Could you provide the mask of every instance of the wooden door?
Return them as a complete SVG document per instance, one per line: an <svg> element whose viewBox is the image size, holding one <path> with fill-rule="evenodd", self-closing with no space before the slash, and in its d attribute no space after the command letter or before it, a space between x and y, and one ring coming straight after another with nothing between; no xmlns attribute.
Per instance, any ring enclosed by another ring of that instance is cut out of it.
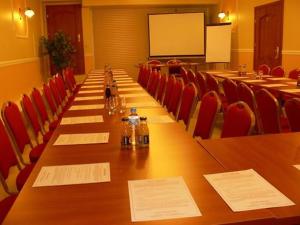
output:
<svg viewBox="0 0 300 225"><path fill-rule="evenodd" d="M283 0L281 0L276 2L256 7L255 8L255 22L254 45L254 70L261 64L267 64L272 68L276 66L281 65L282 61L282 57L281 53L282 47L283 18Z"/></svg>
<svg viewBox="0 0 300 225"><path fill-rule="evenodd" d="M54 33L58 31L62 31L69 35L74 46L76 51L72 58L74 66L74 70L75 74L85 74L84 61L84 54L82 32L82 24L81 9L81 5L77 4L78 5L50 5L46 6L46 12L47 28L48 36L51 37ZM54 69L51 64L51 74L54 74Z"/></svg>

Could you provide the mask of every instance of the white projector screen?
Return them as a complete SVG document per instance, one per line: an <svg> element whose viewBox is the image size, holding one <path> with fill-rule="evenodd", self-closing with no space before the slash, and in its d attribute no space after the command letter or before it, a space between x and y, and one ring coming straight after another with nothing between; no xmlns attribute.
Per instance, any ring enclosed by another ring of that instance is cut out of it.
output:
<svg viewBox="0 0 300 225"><path fill-rule="evenodd" d="M220 24L218 25L212 25L206 26L206 62L230 62L231 50L231 24Z"/></svg>
<svg viewBox="0 0 300 225"><path fill-rule="evenodd" d="M204 31L205 33L204 13L177 13L173 14L152 14L148 15L149 35L149 45L150 57L159 56L195 56L204 55L204 42L205 38Z"/></svg>

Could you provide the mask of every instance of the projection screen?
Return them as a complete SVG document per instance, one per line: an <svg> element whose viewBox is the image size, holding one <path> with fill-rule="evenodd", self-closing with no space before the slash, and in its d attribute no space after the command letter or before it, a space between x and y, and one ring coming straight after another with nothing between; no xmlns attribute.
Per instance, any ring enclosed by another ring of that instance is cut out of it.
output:
<svg viewBox="0 0 300 225"><path fill-rule="evenodd" d="M205 33L204 13L176 13L172 14L148 14L149 36L149 51L150 57L177 56L197 56L204 55L205 51L204 44L205 37Z"/></svg>

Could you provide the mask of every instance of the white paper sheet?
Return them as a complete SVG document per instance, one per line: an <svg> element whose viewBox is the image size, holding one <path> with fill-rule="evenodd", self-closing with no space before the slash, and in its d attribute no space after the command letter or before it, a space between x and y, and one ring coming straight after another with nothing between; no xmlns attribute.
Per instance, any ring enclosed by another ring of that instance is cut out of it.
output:
<svg viewBox="0 0 300 225"><path fill-rule="evenodd" d="M297 81L293 81L289 82L284 82L287 84L291 85L295 85L296 86L297 85Z"/></svg>
<svg viewBox="0 0 300 225"><path fill-rule="evenodd" d="M97 85L97 87L100 83L104 83L101 81L87 81L83 83L86 85L90 85L88 86L93 85Z"/></svg>
<svg viewBox="0 0 300 225"><path fill-rule="evenodd" d="M286 84L265 84L260 86L267 87L280 87L289 86Z"/></svg>
<svg viewBox="0 0 300 225"><path fill-rule="evenodd" d="M156 107L160 107L160 105L154 101L150 101L152 102L144 102L130 103L126 103L126 107L129 108L135 107L137 108L141 108Z"/></svg>
<svg viewBox="0 0 300 225"><path fill-rule="evenodd" d="M194 200L189 190L182 177L177 177L173 178L152 179L142 180L128 181L129 195L130 199L131 219L133 222L138 221L145 221L158 220L178 218L191 217L201 216L201 213Z"/></svg>
<svg viewBox="0 0 300 225"><path fill-rule="evenodd" d="M244 80L245 82L252 83L263 83L267 81L265 80L254 79L250 79L248 80Z"/></svg>
<svg viewBox="0 0 300 225"><path fill-rule="evenodd" d="M228 78L236 76L236 74L230 73L220 73L219 76L226 77L230 77Z"/></svg>
<svg viewBox="0 0 300 225"><path fill-rule="evenodd" d="M119 94L120 97L125 97L129 98L134 97L140 97L149 96L149 94L141 92L142 93L130 94Z"/></svg>
<svg viewBox="0 0 300 225"><path fill-rule="evenodd" d="M298 89L281 89L280 91L291 93L299 93L300 92L300 88Z"/></svg>
<svg viewBox="0 0 300 225"><path fill-rule="evenodd" d="M272 76L270 75L263 75L260 77L265 78L272 78Z"/></svg>
<svg viewBox="0 0 300 225"><path fill-rule="evenodd" d="M114 76L114 78L118 83L118 81L127 80L133 80L133 78L129 77L120 77Z"/></svg>
<svg viewBox="0 0 300 225"><path fill-rule="evenodd" d="M267 78L268 80L277 81L281 81L292 80L290 78L284 77L279 77L275 78Z"/></svg>
<svg viewBox="0 0 300 225"><path fill-rule="evenodd" d="M97 82L104 81L104 78L88 78L87 77L86 82L94 81L92 82L99 81Z"/></svg>
<svg viewBox="0 0 300 225"><path fill-rule="evenodd" d="M83 94L98 93L102 93L105 91L103 90L88 90L84 91L86 90L82 90L77 93L79 94Z"/></svg>
<svg viewBox="0 0 300 225"><path fill-rule="evenodd" d="M141 90L145 90L141 87L135 87L133 88L119 88L118 91L136 91L136 90L140 91Z"/></svg>
<svg viewBox="0 0 300 225"><path fill-rule="evenodd" d="M294 167L298 169L299 171L300 169L300 165L294 165Z"/></svg>
<svg viewBox="0 0 300 225"><path fill-rule="evenodd" d="M241 79L241 80L245 79L249 79L249 77L236 76L232 76L232 77L229 78L232 79Z"/></svg>
<svg viewBox="0 0 300 225"><path fill-rule="evenodd" d="M98 109L104 109L104 104L95 104L91 105L75 105L71 106L69 110L83 110Z"/></svg>
<svg viewBox="0 0 300 225"><path fill-rule="evenodd" d="M139 86L139 84L137 83L118 83L117 85L118 87L131 86Z"/></svg>
<svg viewBox="0 0 300 225"><path fill-rule="evenodd" d="M84 89L91 89L98 88L102 88L105 86L98 84L100 85L85 85L80 88Z"/></svg>
<svg viewBox="0 0 300 225"><path fill-rule="evenodd" d="M105 98L102 96L88 96L86 97L77 97L76 96L75 101L79 101L92 100L100 100Z"/></svg>
<svg viewBox="0 0 300 225"><path fill-rule="evenodd" d="M294 205L294 203L269 183L255 171L252 169L247 170L231 172L205 175L204 176L213 187L234 212L267 208L280 207Z"/></svg>
<svg viewBox="0 0 300 225"><path fill-rule="evenodd" d="M102 115L99 115L95 116L90 116L74 117L63 117L60 123L62 125L77 124L94 123L98 123L103 122L103 117Z"/></svg>
<svg viewBox="0 0 300 225"><path fill-rule="evenodd" d="M129 76L124 74L125 75L113 75L113 78L129 78Z"/></svg>
<svg viewBox="0 0 300 225"><path fill-rule="evenodd" d="M147 120L149 124L152 123L152 124L155 123L171 123L175 122L170 116L166 115L162 115L158 116L149 116L148 115Z"/></svg>
<svg viewBox="0 0 300 225"><path fill-rule="evenodd" d="M84 184L91 183L110 182L110 165L107 161L106 163L84 164L71 165L49 166L42 167L32 187L53 186L63 185Z"/></svg>
<svg viewBox="0 0 300 225"><path fill-rule="evenodd" d="M118 84L123 83L132 83L135 81L131 79L132 80L121 80L117 81Z"/></svg>
<svg viewBox="0 0 300 225"><path fill-rule="evenodd" d="M100 79L98 78L104 79L104 74L89 74L88 77L90 79Z"/></svg>
<svg viewBox="0 0 300 225"><path fill-rule="evenodd" d="M87 144L91 144L108 143L109 135L108 131L104 133L89 133L69 134L61 134L56 140L54 144L55 145L72 145Z"/></svg>

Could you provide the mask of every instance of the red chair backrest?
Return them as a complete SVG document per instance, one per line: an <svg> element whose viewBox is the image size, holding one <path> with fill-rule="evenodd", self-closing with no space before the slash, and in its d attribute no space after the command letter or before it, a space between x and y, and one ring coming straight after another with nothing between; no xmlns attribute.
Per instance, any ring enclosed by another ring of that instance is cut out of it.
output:
<svg viewBox="0 0 300 225"><path fill-rule="evenodd" d="M18 163L13 147L7 132L1 119L0 122L0 168L1 174L5 180L8 176L10 167L17 165Z"/></svg>
<svg viewBox="0 0 300 225"><path fill-rule="evenodd" d="M298 98L290 98L292 99L288 99L285 104L285 110L288 120L292 132L300 131L300 99Z"/></svg>
<svg viewBox="0 0 300 225"><path fill-rule="evenodd" d="M190 82L189 84L185 85L182 95L182 97L178 115L177 120L183 120L188 129L188 127L191 116L192 110L194 108L196 101L197 93L197 89L194 83Z"/></svg>
<svg viewBox="0 0 300 225"><path fill-rule="evenodd" d="M62 76L58 74L55 77L55 82L60 95L61 99L65 99L67 95L65 84L65 83Z"/></svg>
<svg viewBox="0 0 300 225"><path fill-rule="evenodd" d="M227 100L228 104L231 104L238 101L238 99L237 84L235 82L230 79L226 78L222 83L224 92Z"/></svg>
<svg viewBox="0 0 300 225"><path fill-rule="evenodd" d="M223 127L221 135L222 138L229 137L234 137L245 136L249 135L255 123L255 117L252 111L248 105L244 102L242 101L238 101L229 105L225 114Z"/></svg>
<svg viewBox="0 0 300 225"><path fill-rule="evenodd" d="M169 65L169 73L170 75L175 74L180 74L181 66L180 67L181 60L173 59L166 62L168 63L165 64Z"/></svg>
<svg viewBox="0 0 300 225"><path fill-rule="evenodd" d="M142 82L143 76L142 78L143 74L144 64L140 64L139 67L139 72L137 81L141 86Z"/></svg>
<svg viewBox="0 0 300 225"><path fill-rule="evenodd" d="M280 116L279 104L277 100L270 92L265 89L261 89L257 91L255 95L257 107L258 117L258 122L260 123L259 127L260 127L262 133L266 134L271 133L280 133L281 130L280 125Z"/></svg>
<svg viewBox="0 0 300 225"><path fill-rule="evenodd" d="M255 97L253 92L251 88L244 83L239 83L237 87L237 91L239 100L242 101L246 102L249 107L250 107L253 112L255 112L256 108L256 106Z"/></svg>
<svg viewBox="0 0 300 225"><path fill-rule="evenodd" d="M161 75L160 71L158 72L156 72L153 78L153 80L148 92L149 92L151 96L155 97L158 87L159 81L160 83Z"/></svg>
<svg viewBox="0 0 300 225"><path fill-rule="evenodd" d="M289 74L289 78L294 79L298 79L298 78L300 75L300 69L294 69L290 71Z"/></svg>
<svg viewBox="0 0 300 225"><path fill-rule="evenodd" d="M176 82L173 89L171 93L171 98L170 96L169 104L167 106L168 112L174 113L172 114L176 117L177 117L177 113L179 104L181 99L184 85L183 79L179 78L175 80L177 81Z"/></svg>
<svg viewBox="0 0 300 225"><path fill-rule="evenodd" d="M38 135L39 132L41 132L41 126L40 124L38 115L30 98L25 94L22 97L21 102L21 106L22 104L23 111L26 115L29 120L30 123L32 127L35 134L36 135Z"/></svg>
<svg viewBox="0 0 300 225"><path fill-rule="evenodd" d="M212 75L211 75L207 73L205 73L206 78L207 90L208 91L215 91L218 95L219 93L219 87L217 79Z"/></svg>
<svg viewBox="0 0 300 225"><path fill-rule="evenodd" d="M168 80L166 85L166 89L163 102L163 106L167 106L169 103L171 95L172 92L176 82L176 79L174 75L170 75L169 77L168 75Z"/></svg>
<svg viewBox="0 0 300 225"><path fill-rule="evenodd" d="M152 69L153 71L154 69L158 71L160 70L160 67L159 66L155 66L161 64L161 61L157 60L150 60L146 62L148 63L147 64L151 65L150 66L150 71Z"/></svg>
<svg viewBox="0 0 300 225"><path fill-rule="evenodd" d="M21 112L20 112L18 107L15 103L11 102L7 102L4 106L2 110L2 115L3 119L11 133L20 151L23 153L25 145L30 144L31 146L31 142L25 125L22 116Z"/></svg>
<svg viewBox="0 0 300 225"><path fill-rule="evenodd" d="M71 67L67 67L65 70L65 74L69 74L67 75L71 78L72 86L75 87L76 85L76 81L74 75L74 69Z"/></svg>
<svg viewBox="0 0 300 225"><path fill-rule="evenodd" d="M43 87L44 97L45 95L48 104L50 108L52 113L55 114L57 110L57 108L53 99L52 91L51 90L48 84L44 84Z"/></svg>
<svg viewBox="0 0 300 225"><path fill-rule="evenodd" d="M285 74L284 69L280 66L276 66L278 67L274 67L271 71L270 74L277 77L283 77Z"/></svg>
<svg viewBox="0 0 300 225"><path fill-rule="evenodd" d="M196 78L196 81L198 85L199 89L198 90L198 94L200 101L204 95L207 91L207 87L206 80L205 76L199 71L195 74Z"/></svg>
<svg viewBox="0 0 300 225"><path fill-rule="evenodd" d="M195 128L193 135L194 136L199 136L203 139L207 139L211 137L212 132L214 123L216 118L217 112L219 112L221 107L221 102L219 98L217 93L214 91L210 91L205 94L202 98L202 99L199 111Z"/></svg>
<svg viewBox="0 0 300 225"><path fill-rule="evenodd" d="M159 101L161 103L163 102L163 98L164 92L166 88L166 84L168 79L168 76L166 74L162 74L164 75L161 75L161 79L159 81L157 94L156 98L158 102Z"/></svg>
<svg viewBox="0 0 300 225"><path fill-rule="evenodd" d="M265 75L269 75L271 70L271 68L266 64L262 64L258 66L258 71L263 71L261 72Z"/></svg>
<svg viewBox="0 0 300 225"><path fill-rule="evenodd" d="M180 70L180 74L185 84L188 84L189 83L189 79L188 78L186 69L183 67L181 67Z"/></svg>
<svg viewBox="0 0 300 225"><path fill-rule="evenodd" d="M49 82L49 86L51 90L53 96L57 107L59 107L60 106L62 102L61 97L58 90L57 84L56 84L54 79L50 79Z"/></svg>
<svg viewBox="0 0 300 225"><path fill-rule="evenodd" d="M196 79L194 71L191 69L189 69L187 73L187 75L189 82L194 82L192 83L196 84Z"/></svg>
<svg viewBox="0 0 300 225"><path fill-rule="evenodd" d="M152 70L150 73L150 74L147 86L147 90L149 93L150 88L151 89L156 76L157 76L157 70Z"/></svg>
<svg viewBox="0 0 300 225"><path fill-rule="evenodd" d="M147 87L150 76L150 72L151 72L149 67L147 66L145 66L143 70L143 73L141 82L141 86L146 89Z"/></svg>
<svg viewBox="0 0 300 225"><path fill-rule="evenodd" d="M42 97L38 89L34 88L31 94L32 101L36 107L37 110L40 116L43 125L46 121L50 120L49 119L48 114L47 115L47 110Z"/></svg>

